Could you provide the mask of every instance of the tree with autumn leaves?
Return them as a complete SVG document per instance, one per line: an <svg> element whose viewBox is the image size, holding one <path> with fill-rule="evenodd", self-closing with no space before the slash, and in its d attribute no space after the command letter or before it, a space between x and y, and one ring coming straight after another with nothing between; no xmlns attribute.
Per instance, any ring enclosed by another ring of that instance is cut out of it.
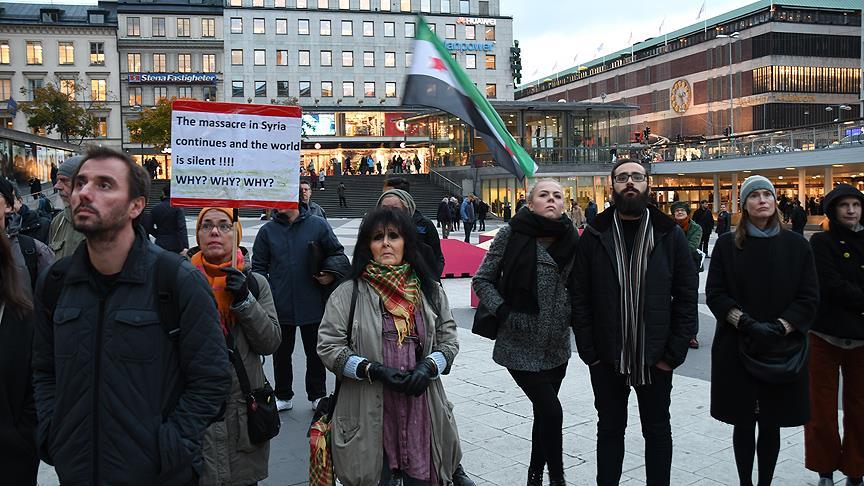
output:
<svg viewBox="0 0 864 486"><path fill-rule="evenodd" d="M65 79L50 82L44 86L33 89L32 101L21 102L21 111L25 113L29 127L33 129L43 129L48 133L56 132L64 142L81 144L85 139L94 137L97 133L97 119L94 112L105 109L101 102L93 101L88 95L86 86L79 80ZM30 94L26 88L22 88L21 91L25 96Z"/></svg>
<svg viewBox="0 0 864 486"><path fill-rule="evenodd" d="M138 119L127 121L127 125L130 135L130 142L137 143L146 144L151 146L160 152L170 145L171 141L171 123L172 103L176 98L169 99L165 98L161 98L153 108L143 108Z"/></svg>

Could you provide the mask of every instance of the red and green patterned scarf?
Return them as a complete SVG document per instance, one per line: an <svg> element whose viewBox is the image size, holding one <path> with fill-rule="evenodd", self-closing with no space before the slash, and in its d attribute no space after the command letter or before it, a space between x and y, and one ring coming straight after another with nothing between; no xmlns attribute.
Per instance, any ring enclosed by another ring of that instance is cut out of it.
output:
<svg viewBox="0 0 864 486"><path fill-rule="evenodd" d="M385 265L370 261L366 266L363 277L381 298L385 308L393 317L398 336L397 344L401 346L405 338L414 332L414 311L420 297L420 286L419 279L410 264L395 265Z"/></svg>

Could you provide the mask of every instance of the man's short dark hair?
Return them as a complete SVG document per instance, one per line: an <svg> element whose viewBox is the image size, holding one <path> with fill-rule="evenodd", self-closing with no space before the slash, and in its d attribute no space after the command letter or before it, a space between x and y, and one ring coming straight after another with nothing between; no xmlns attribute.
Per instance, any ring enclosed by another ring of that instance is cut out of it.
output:
<svg viewBox="0 0 864 486"><path fill-rule="evenodd" d="M112 158L118 159L124 162L129 170L127 174L129 201L143 196L145 205L149 196L151 181L148 172L141 166L137 164L125 153L117 150L102 146L89 146L81 163L76 170L72 177L73 190L77 183L77 176L84 164L91 159L96 159L100 160Z"/></svg>
<svg viewBox="0 0 864 486"><path fill-rule="evenodd" d="M646 175L650 175L649 167L639 161L628 158L622 158L617 160L617 161L611 169L610 176L614 178L616 170L623 164L631 163L635 163L643 167L646 173Z"/></svg>
<svg viewBox="0 0 864 486"><path fill-rule="evenodd" d="M399 189L404 191L410 193L410 182L404 178L400 177L393 177L385 180L384 186L394 189Z"/></svg>
<svg viewBox="0 0 864 486"><path fill-rule="evenodd" d="M310 187L311 189L311 182L307 180L301 180L299 184L302 185L304 184Z"/></svg>

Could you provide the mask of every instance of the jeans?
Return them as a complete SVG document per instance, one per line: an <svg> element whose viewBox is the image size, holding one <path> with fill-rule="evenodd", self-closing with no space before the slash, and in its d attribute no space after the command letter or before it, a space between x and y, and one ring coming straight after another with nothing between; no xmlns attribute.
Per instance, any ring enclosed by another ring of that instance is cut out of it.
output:
<svg viewBox="0 0 864 486"><path fill-rule="evenodd" d="M600 363L590 367L591 382L595 397L595 407L598 413L597 452L597 486L607 486L618 485L621 477L624 454L624 438L627 421L627 406L630 390L625 378L610 364ZM652 383L634 387L638 402L643 437L645 441L645 451L646 485L651 486L669 486L672 457L672 440L669 409L672 384L672 371L664 371L654 367L651 371Z"/></svg>
<svg viewBox="0 0 864 486"><path fill-rule="evenodd" d="M319 323L314 323L300 326L281 325L282 341L274 356L274 362L275 394L278 399L289 400L294 397L293 384L293 371L292 356L294 349L296 337L296 329L299 327L303 347L306 357L305 385L308 400L313 401L326 395L326 370L316 351Z"/></svg>

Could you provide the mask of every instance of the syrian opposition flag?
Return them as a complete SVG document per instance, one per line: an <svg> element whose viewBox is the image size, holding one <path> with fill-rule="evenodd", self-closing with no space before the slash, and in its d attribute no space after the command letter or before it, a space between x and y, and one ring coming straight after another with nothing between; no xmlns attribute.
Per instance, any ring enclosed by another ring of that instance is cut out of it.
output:
<svg viewBox="0 0 864 486"><path fill-rule="evenodd" d="M402 104L427 106L450 113L475 129L479 136L484 140L497 164L510 172L521 180L526 176L533 177L538 167L521 145L516 142L507 130L504 123L498 114L473 83L453 59L440 40L431 31L422 17L418 17L418 27L413 47L413 62L406 80Z"/></svg>

